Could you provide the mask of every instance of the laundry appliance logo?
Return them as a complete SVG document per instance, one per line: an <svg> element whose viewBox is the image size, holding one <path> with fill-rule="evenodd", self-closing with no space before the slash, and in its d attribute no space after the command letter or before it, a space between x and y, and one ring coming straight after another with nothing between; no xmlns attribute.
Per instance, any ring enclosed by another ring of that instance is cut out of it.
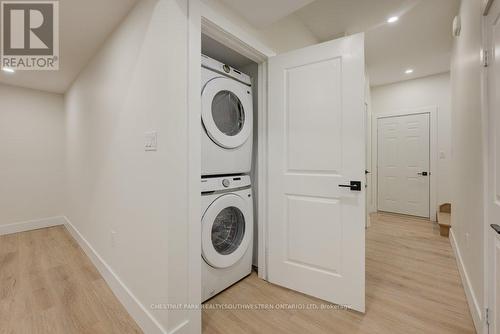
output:
<svg viewBox="0 0 500 334"><path fill-rule="evenodd" d="M59 5L58 1L0 1L1 15L1 52L0 59L2 68L8 68L16 70L59 70Z"/></svg>

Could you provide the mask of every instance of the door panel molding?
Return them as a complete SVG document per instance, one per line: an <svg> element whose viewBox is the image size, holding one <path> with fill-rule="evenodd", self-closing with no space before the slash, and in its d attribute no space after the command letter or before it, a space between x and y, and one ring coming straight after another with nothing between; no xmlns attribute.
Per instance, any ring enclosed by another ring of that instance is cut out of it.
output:
<svg viewBox="0 0 500 334"><path fill-rule="evenodd" d="M417 108L405 109L384 113L374 115L372 127L373 128L372 139L372 156L375 161L373 172L373 177L372 182L375 189L374 193L376 197L375 202L376 207L378 207L378 167L377 163L378 149L378 119L401 116L405 116L423 114L430 114L430 124L429 128L430 132L430 196L430 218L433 222L437 220L438 197L438 126L437 122L438 118L438 107L435 105Z"/></svg>

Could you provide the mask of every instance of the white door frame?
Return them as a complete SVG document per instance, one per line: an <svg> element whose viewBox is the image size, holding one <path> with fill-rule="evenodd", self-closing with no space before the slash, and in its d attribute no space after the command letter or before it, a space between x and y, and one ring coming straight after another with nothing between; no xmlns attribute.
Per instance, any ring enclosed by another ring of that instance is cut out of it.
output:
<svg viewBox="0 0 500 334"><path fill-rule="evenodd" d="M482 313L488 308L492 311L491 297L494 292L494 286L491 280L493 276L492 270L495 270L494 255L491 250L497 239L491 237L492 232L490 224L499 224L494 219L492 209L489 202L493 193L492 185L495 184L493 167L494 165L493 161L494 157L491 153L494 146L493 130L494 132L493 123L489 120L494 120L493 111L490 107L489 68L483 66L481 70L481 77L482 85L481 89L482 97L482 108L481 112L483 121L482 124L484 130L483 137L483 175L484 188L483 192L485 200L484 203L484 214L483 237L484 242L483 257L484 275L483 280L484 284L483 303L483 309L476 312L472 312L473 315L477 314L481 317L477 321L474 316L475 323L478 327L478 333L488 333L489 328L483 319L486 315ZM483 11L482 30L483 40L482 42L483 50L487 50L491 56L493 47L488 27L488 19L487 17L494 2L499 0L483 0ZM493 318L495 315L490 314Z"/></svg>
<svg viewBox="0 0 500 334"><path fill-rule="evenodd" d="M437 199L438 161L438 151L437 147L438 141L437 112L438 108L437 105L413 109L406 109L393 112L383 113L375 115L374 122L372 129L375 129L372 134L372 149L376 150L372 153L372 157L375 161L372 162L373 174L372 183L375 189L374 194L376 197L375 204L378 209L378 130L378 120L384 118L422 114L429 114L430 118L430 183L430 204L429 209L430 219L435 222L437 218L438 197Z"/></svg>
<svg viewBox="0 0 500 334"><path fill-rule="evenodd" d="M190 248L192 252L189 259L193 268L191 286L200 285L201 281L201 264L201 224L200 220L201 204L199 199L201 192L200 184L201 166L201 97L200 93L201 71L201 33L205 34L257 63L258 67L258 159L258 196L257 210L258 228L258 250L259 278L267 279L267 195L267 62L268 58L274 56L276 53L235 24L200 0L189 0L189 67L189 130L190 183L189 202L190 211L193 215L190 220ZM192 304L201 304L201 295L197 287L192 300Z"/></svg>
<svg viewBox="0 0 500 334"><path fill-rule="evenodd" d="M258 123L257 121L258 141L257 168L258 172L257 187L258 191L257 196L258 200L257 204L258 240L258 262L259 270L258 274L260 278L267 279L267 257L266 246L268 238L267 235L267 59L275 53L269 53L267 49L262 50L258 49L261 45L251 45L244 42L240 37L234 34L238 32L234 28L225 29L213 21L214 17L206 17L202 12L201 25L201 32L254 61L258 64Z"/></svg>
<svg viewBox="0 0 500 334"><path fill-rule="evenodd" d="M200 66L201 62L201 22L200 17L201 13L200 0L188 0L188 70L187 74L188 80L187 102L188 106L188 150L187 154L188 164L188 196L187 200L188 204L188 250L189 271L188 284L189 288L188 303L191 305L201 305L201 221L200 217L201 211L201 184L200 180L201 170L201 96L200 92L201 72ZM186 331L193 333L202 333L201 308L197 308L189 311L189 327ZM198 64L198 66L193 66L193 64Z"/></svg>

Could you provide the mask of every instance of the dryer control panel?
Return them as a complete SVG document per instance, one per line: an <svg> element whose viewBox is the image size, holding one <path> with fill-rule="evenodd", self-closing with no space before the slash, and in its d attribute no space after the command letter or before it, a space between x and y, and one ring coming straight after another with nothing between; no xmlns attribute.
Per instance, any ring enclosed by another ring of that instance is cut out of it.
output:
<svg viewBox="0 0 500 334"><path fill-rule="evenodd" d="M216 60L205 55L202 55L202 66L209 69L229 77L231 77L251 87L252 81L251 77L244 73L232 67L222 63Z"/></svg>
<svg viewBox="0 0 500 334"><path fill-rule="evenodd" d="M248 187L251 185L250 175L234 175L232 176L227 176L207 177L201 179L201 193L209 193L219 191L225 191Z"/></svg>

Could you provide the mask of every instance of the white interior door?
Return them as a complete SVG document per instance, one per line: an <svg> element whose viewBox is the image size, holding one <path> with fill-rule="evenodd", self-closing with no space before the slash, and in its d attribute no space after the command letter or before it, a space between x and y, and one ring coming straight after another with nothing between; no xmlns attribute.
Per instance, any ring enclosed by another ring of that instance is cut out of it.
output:
<svg viewBox="0 0 500 334"><path fill-rule="evenodd" d="M363 33L272 57L269 61L269 128L268 237L268 278L270 282L310 295L363 312L365 307L365 195L364 180L365 158L364 101L364 38ZM340 185L350 185L350 181L361 181L351 189Z"/></svg>
<svg viewBox="0 0 500 334"><path fill-rule="evenodd" d="M425 217L430 218L430 113L378 118L378 210L403 214Z"/></svg>
<svg viewBox="0 0 500 334"><path fill-rule="evenodd" d="M500 86L500 0L495 0L486 19L488 39L489 43L489 51L491 55L488 70L489 122L489 147L488 200L489 224L495 224L500 225L500 96L499 92ZM500 334L500 235L494 229L487 227L487 238L488 276L489 316L490 328L489 333L494 334Z"/></svg>

